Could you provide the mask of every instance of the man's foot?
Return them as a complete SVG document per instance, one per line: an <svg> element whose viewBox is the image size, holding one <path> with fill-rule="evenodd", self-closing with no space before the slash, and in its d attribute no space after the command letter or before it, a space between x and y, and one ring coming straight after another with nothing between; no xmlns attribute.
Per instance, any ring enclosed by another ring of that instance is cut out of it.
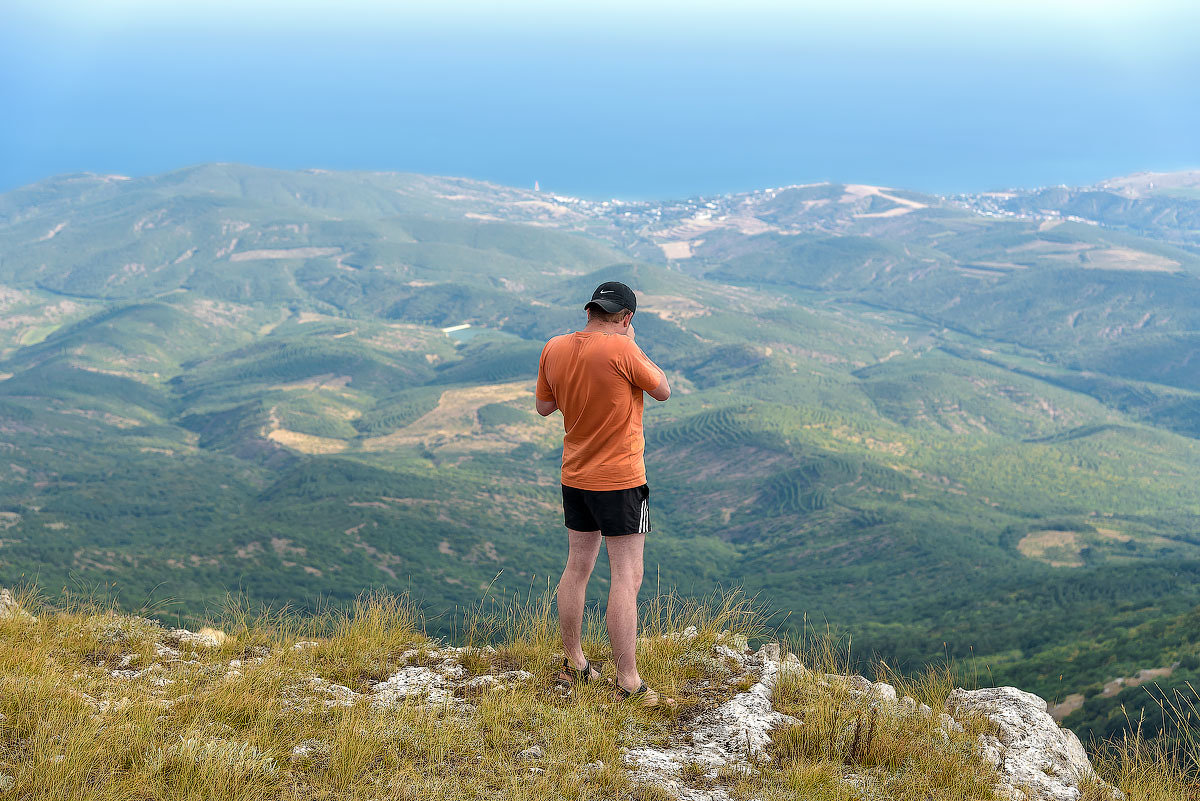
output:
<svg viewBox="0 0 1200 801"><path fill-rule="evenodd" d="M674 710L677 706L675 699L661 695L657 691L649 688L643 681L636 690L628 690L614 683L616 689L622 700L632 700L644 708L658 708Z"/></svg>
<svg viewBox="0 0 1200 801"><path fill-rule="evenodd" d="M575 684L583 683L585 684L594 679L599 679L601 675L600 666L585 659L585 666L581 669L574 668L568 659L564 658L562 668L555 680L556 686L566 695L570 694Z"/></svg>

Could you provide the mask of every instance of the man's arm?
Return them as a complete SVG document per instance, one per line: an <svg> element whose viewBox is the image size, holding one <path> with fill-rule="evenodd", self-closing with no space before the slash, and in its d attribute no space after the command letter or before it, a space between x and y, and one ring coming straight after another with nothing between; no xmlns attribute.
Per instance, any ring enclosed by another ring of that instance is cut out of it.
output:
<svg viewBox="0 0 1200 801"><path fill-rule="evenodd" d="M535 388L535 408L538 414L544 417L550 415L558 408L555 396L546 374L546 368L547 352L551 343L547 343L544 347L539 358L539 364L537 380Z"/></svg>
<svg viewBox="0 0 1200 801"><path fill-rule="evenodd" d="M670 397L671 391L665 372L661 368L648 358L640 348L634 344L631 350L627 355L628 377L633 384L647 393L657 401L665 401ZM631 323L626 334L631 341L636 342L633 327Z"/></svg>
<svg viewBox="0 0 1200 801"><path fill-rule="evenodd" d="M660 370L662 376L657 386L652 390L648 390L648 394L656 400L661 402L666 400L670 397L671 391L665 372Z"/></svg>

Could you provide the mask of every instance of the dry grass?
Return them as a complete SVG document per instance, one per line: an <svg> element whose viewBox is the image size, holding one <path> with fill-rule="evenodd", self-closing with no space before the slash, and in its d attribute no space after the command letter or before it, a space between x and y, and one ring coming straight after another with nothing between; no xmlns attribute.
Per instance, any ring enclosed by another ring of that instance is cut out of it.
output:
<svg viewBox="0 0 1200 801"><path fill-rule="evenodd" d="M460 628L468 648L455 654L473 674L524 668L535 675L533 682L473 695L470 706L428 705L416 698L380 709L364 691L402 666L431 658L439 645L422 634L419 610L405 598L366 596L350 610L304 619L282 612L251 615L233 605L219 624L229 636L216 648L179 642L177 657L164 650L173 641L159 625L104 605L77 601L52 610L26 594L21 603L39 618L0 617L0 773L11 777L10 797L72 799L444 799L665 798L659 789L635 786L620 763L622 747L666 740L675 722L662 714L615 702L604 685L581 687L567 700L552 691L552 678L562 653L548 595L475 609ZM707 605L667 598L650 605L639 655L646 676L695 704L704 694L684 686L711 677L695 652L709 648L722 629L749 636L761 633L760 621L743 599L730 595ZM312 687L313 676L363 692L343 707ZM587 629L588 650L599 659L606 656L597 619ZM693 624L704 634L693 642L666 640L661 635ZM520 756L533 745L543 750L539 759Z"/></svg>
<svg viewBox="0 0 1200 801"><path fill-rule="evenodd" d="M1163 694L1157 696L1166 730L1164 734L1154 738L1148 738L1143 735L1141 720L1135 722L1126 719L1130 731L1120 739L1112 741L1097 749L1093 761L1098 775L1116 786L1132 801L1195 801L1200 795L1200 713L1196 706L1200 695L1188 681L1187 691L1177 690L1170 696ZM1082 801L1106 801L1098 788L1085 786Z"/></svg>
<svg viewBox="0 0 1200 801"><path fill-rule="evenodd" d="M770 634L754 604L736 592L693 602L663 595L645 606L638 661L647 681L682 701L671 715L616 702L604 683L581 686L565 700L551 685L562 654L549 593L505 601L485 600L455 621L463 648L450 652L425 636L418 608L407 598L367 595L349 610L302 618L285 611L252 614L233 604L218 622L228 636L215 647L175 637L153 622L85 598L51 608L28 592L19 601L39 616L0 618L0 797L102 801L149 799L225 801L356 799L672 799L662 787L636 784L621 762L624 747L664 743L684 730L691 715L744 689L749 681L712 654L723 631L753 639ZM829 675L845 674L849 649L828 638L813 638L796 645L806 670L786 673L775 690L775 706L805 722L776 732L771 762L748 774L725 770L716 781L735 798L846 800L878 795L900 799L990 799L996 775L973 756L972 745L981 727L969 723L965 732L943 731L937 717L895 706L874 708ZM1120 787L1131 801L1181 801L1195 798L1194 743L1177 738L1170 747L1134 736L1114 745L1097 762L1102 776ZM535 678L437 705L415 697L390 706L374 706L368 690L403 666L457 659L471 675L527 669ZM935 669L908 679L878 666L900 693L938 710L956 681L952 668ZM585 625L585 649L592 660L610 661L600 620L592 615ZM313 677L355 690L329 694ZM1097 788L1085 788L1085 801L1100 800ZM697 765L696 786L709 781ZM695 637L671 636L693 626Z"/></svg>
<svg viewBox="0 0 1200 801"><path fill-rule="evenodd" d="M914 677L902 676L880 662L874 672L894 687L899 698L911 697L911 704L873 703L873 695L853 692L854 684L846 666L852 664L849 643L826 635L812 636L806 632L796 649L805 670L783 674L775 689L774 707L801 720L802 724L781 729L774 738L766 798L782 798L791 793L807 798L854 799L875 795L896 799L992 799L999 775L977 758L973 746L985 724L968 720L963 732L942 727L938 714L949 692L955 687L956 672L950 667L931 668Z"/></svg>

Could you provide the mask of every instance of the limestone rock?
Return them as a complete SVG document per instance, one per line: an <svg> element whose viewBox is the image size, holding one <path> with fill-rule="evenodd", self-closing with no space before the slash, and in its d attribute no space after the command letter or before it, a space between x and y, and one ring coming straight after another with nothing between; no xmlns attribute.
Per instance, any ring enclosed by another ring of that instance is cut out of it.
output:
<svg viewBox="0 0 1200 801"><path fill-rule="evenodd" d="M714 653L725 658L734 664L737 670L744 671L746 666L746 659L744 654L727 646L721 644L714 646Z"/></svg>
<svg viewBox="0 0 1200 801"><path fill-rule="evenodd" d="M587 776L601 772L605 769L605 764L602 760L597 760L592 762L581 765L576 771L582 775Z"/></svg>
<svg viewBox="0 0 1200 801"><path fill-rule="evenodd" d="M323 706L328 707L340 706L345 707L354 706L360 695L348 687L314 676L309 679L311 689L320 699Z"/></svg>
<svg viewBox="0 0 1200 801"><path fill-rule="evenodd" d="M697 627L693 626L688 626L681 632L671 632L664 635L665 639L671 640L688 641L695 639L698 635Z"/></svg>
<svg viewBox="0 0 1200 801"><path fill-rule="evenodd" d="M825 680L831 684L840 685L844 687L853 694L858 694L871 693L875 685L868 679L860 675L825 674ZM894 688L891 695L895 695Z"/></svg>
<svg viewBox="0 0 1200 801"><path fill-rule="evenodd" d="M525 761L536 761L544 758L544 751L540 746L536 744L525 749L518 754L518 759Z"/></svg>
<svg viewBox="0 0 1200 801"><path fill-rule="evenodd" d="M1028 797L1031 801L1076 801L1081 797L1080 781L1098 781L1086 753L1074 732L1059 727L1048 713L1046 703L1042 698L1013 687L999 687L971 691L955 689L947 699L945 707L950 716L960 720L971 713L983 715L997 727L997 735L980 735L979 748L982 757L998 768L1001 777L1000 795L1010 798Z"/></svg>
<svg viewBox="0 0 1200 801"><path fill-rule="evenodd" d="M939 717L939 726L944 730L948 732L962 733L964 729L962 725L949 715L943 712Z"/></svg>
<svg viewBox="0 0 1200 801"><path fill-rule="evenodd" d="M474 677L461 685L460 690L463 694L478 694L490 689L499 688L524 682L534 677L532 673L522 670L514 670L496 674L485 674Z"/></svg>
<svg viewBox="0 0 1200 801"><path fill-rule="evenodd" d="M165 637L166 642L176 646L186 644L194 647L213 648L219 647L227 635L217 630L209 628L204 628L199 632L192 632L186 629L177 628L169 631Z"/></svg>
<svg viewBox="0 0 1200 801"><path fill-rule="evenodd" d="M781 673L799 669L799 660L783 660L778 643L767 643L745 661L758 679L754 685L717 707L701 714L690 724L690 733L673 737L665 747L641 747L628 750L623 758L639 781L655 784L673 793L682 801L695 801L728 798L720 788L693 789L684 785L679 776L684 765L697 765L705 769L707 778L715 778L720 768L750 771L755 763L766 760L771 730L781 726L801 724L796 718L778 712L772 708L772 691ZM714 649L721 652L733 650L719 645Z"/></svg>
<svg viewBox="0 0 1200 801"><path fill-rule="evenodd" d="M305 739L295 746L291 753L291 763L299 765L327 762L330 756L331 748L327 742L319 739Z"/></svg>
<svg viewBox="0 0 1200 801"><path fill-rule="evenodd" d="M0 590L0 618L5 617L11 617L23 619L32 622L36 621L35 617L21 607L8 588L4 588Z"/></svg>
<svg viewBox="0 0 1200 801"><path fill-rule="evenodd" d="M730 647L740 652L746 652L749 648L748 640L746 636L741 634L733 634L728 630L723 630L718 637L718 642Z"/></svg>
<svg viewBox="0 0 1200 801"><path fill-rule="evenodd" d="M402 702L409 697L425 696L430 704L445 704L456 705L460 703L454 696L454 691L466 674L465 668L456 663L450 663L433 666L415 665L403 668L384 681L376 684L372 688L372 703L380 707Z"/></svg>
<svg viewBox="0 0 1200 801"><path fill-rule="evenodd" d="M874 695L884 702L896 702L897 698L897 693L893 686L883 682L877 682L872 685L872 691Z"/></svg>

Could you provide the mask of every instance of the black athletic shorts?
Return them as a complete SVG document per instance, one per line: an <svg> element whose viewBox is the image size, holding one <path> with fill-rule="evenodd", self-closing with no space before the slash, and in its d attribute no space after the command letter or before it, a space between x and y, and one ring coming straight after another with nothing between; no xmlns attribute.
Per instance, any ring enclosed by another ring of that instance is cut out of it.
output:
<svg viewBox="0 0 1200 801"><path fill-rule="evenodd" d="M649 507L649 488L647 483L635 488L616 490L585 490L562 485L562 493L566 527L576 531L587 532L599 530L603 536L617 536L651 531Z"/></svg>

